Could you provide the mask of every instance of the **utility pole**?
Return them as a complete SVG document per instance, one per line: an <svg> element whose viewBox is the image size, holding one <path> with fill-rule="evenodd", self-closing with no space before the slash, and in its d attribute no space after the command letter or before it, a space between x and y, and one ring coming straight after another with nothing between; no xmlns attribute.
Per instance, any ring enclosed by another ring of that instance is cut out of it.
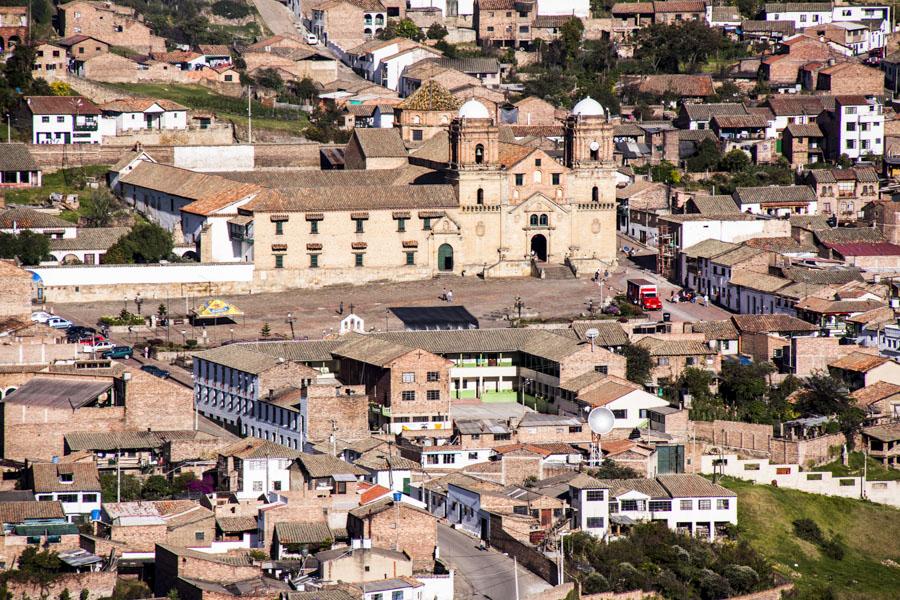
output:
<svg viewBox="0 0 900 600"><path fill-rule="evenodd" d="M514 573L515 595L515 600L519 600L519 584L518 580L517 561L517 557L514 556Z"/></svg>
<svg viewBox="0 0 900 600"><path fill-rule="evenodd" d="M252 145L252 87L248 85L248 143Z"/></svg>
<svg viewBox="0 0 900 600"><path fill-rule="evenodd" d="M120 452L120 448L116 447L116 463L117 485L117 492L116 501L121 503L121 467L120 460L121 462Z"/></svg>

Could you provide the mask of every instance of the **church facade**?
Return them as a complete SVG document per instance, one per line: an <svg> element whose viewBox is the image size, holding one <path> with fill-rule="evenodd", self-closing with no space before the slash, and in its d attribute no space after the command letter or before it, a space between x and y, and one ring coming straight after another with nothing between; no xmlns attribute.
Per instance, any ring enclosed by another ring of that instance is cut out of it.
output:
<svg viewBox="0 0 900 600"><path fill-rule="evenodd" d="M238 209L239 239L249 246L259 283L288 287L421 279L444 273L489 277L528 276L547 266L568 264L582 274L614 264L616 257L615 189L612 130L601 105L588 98L577 104L564 124L564 155L556 158L536 145L500 141L500 127L478 100L468 100L449 121L446 134L434 136L400 168L331 172L319 172L317 184L292 189L266 190ZM348 147L367 154L368 164L399 158L387 135L399 136L395 130L357 130Z"/></svg>

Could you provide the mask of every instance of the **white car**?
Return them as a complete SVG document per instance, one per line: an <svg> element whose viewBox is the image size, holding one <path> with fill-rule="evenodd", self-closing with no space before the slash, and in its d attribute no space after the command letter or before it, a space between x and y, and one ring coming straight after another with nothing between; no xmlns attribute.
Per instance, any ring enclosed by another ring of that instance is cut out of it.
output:
<svg viewBox="0 0 900 600"><path fill-rule="evenodd" d="M90 341L81 345L81 351L85 353L96 353L108 350L114 349L114 343L107 341L98 341L90 342Z"/></svg>
<svg viewBox="0 0 900 600"><path fill-rule="evenodd" d="M305 36L305 40L308 45L316 45L320 42L318 38L315 34L311 33L307 33Z"/></svg>
<svg viewBox="0 0 900 600"><path fill-rule="evenodd" d="M53 315L49 313L42 311L32 313L31 318L32 322L45 323L50 319L53 318Z"/></svg>
<svg viewBox="0 0 900 600"><path fill-rule="evenodd" d="M46 324L51 327L55 329L65 329L69 328L73 324L68 320L61 317L55 316L47 320Z"/></svg>

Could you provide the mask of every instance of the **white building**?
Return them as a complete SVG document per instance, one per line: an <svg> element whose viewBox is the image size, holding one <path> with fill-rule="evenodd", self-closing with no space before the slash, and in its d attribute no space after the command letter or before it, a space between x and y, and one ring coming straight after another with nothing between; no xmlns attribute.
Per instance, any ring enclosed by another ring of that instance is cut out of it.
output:
<svg viewBox="0 0 900 600"><path fill-rule="evenodd" d="M270 492L286 491L290 489L290 465L300 453L278 444L255 438L245 438L219 451L218 465L219 485L227 491L234 492L238 500L252 500Z"/></svg>
<svg viewBox="0 0 900 600"><path fill-rule="evenodd" d="M875 97L867 97L860 95L835 96L835 107L833 112L829 112L824 124L824 128L828 139L827 144L831 157L836 159L844 154L852 160L857 160L868 155L882 155L884 151L884 125L883 104Z"/></svg>
<svg viewBox="0 0 900 600"><path fill-rule="evenodd" d="M78 229L75 224L48 213L22 206L13 206L4 210L0 208L0 232L16 235L25 230L43 234L52 240L70 240L76 238Z"/></svg>
<svg viewBox="0 0 900 600"><path fill-rule="evenodd" d="M836 5L829 3L812 2L804 4L799 3L765 4L765 18L769 21L791 21L798 30L826 23L857 23L865 26L872 32L870 38L871 49L876 49L884 47L891 32L892 23L891 18L891 8L887 6L860 5L854 6L844 4ZM874 23L875 27L868 26Z"/></svg>
<svg viewBox="0 0 900 600"><path fill-rule="evenodd" d="M537 0L537 15L570 15L581 18L588 18L591 16L590 11L590 0Z"/></svg>
<svg viewBox="0 0 900 600"><path fill-rule="evenodd" d="M410 577L388 579L363 583L359 584L363 591L363 600L423 600L424 584Z"/></svg>
<svg viewBox="0 0 900 600"><path fill-rule="evenodd" d="M709 216L698 214L659 215L660 232L666 227L678 251L708 240L716 240L724 242L737 243L757 237L788 237L790 233L790 222L783 219L766 219L753 215L736 213L728 216Z"/></svg>
<svg viewBox="0 0 900 600"><path fill-rule="evenodd" d="M440 53L427 47L414 47L399 51L393 55L388 56L382 59L375 77L375 82L385 87L394 91L398 90L400 86L401 75L405 68L422 60L433 58Z"/></svg>
<svg viewBox="0 0 900 600"><path fill-rule="evenodd" d="M633 429L647 426L647 409L669 406L667 401L645 391L643 387L624 380L609 378L598 385L581 390L573 400L560 400L559 409L562 414L585 415L593 408L604 407L612 411L615 418L614 429ZM563 388L570 387L571 383L564 383Z"/></svg>
<svg viewBox="0 0 900 600"><path fill-rule="evenodd" d="M31 118L31 144L101 144L100 121L101 111L97 105L85 98L78 96L30 96L25 99Z"/></svg>
<svg viewBox="0 0 900 600"><path fill-rule="evenodd" d="M111 101L101 105L101 134L112 136L135 131L158 130L182 130L187 129L187 108L172 101L160 99L141 99L124 98Z"/></svg>
<svg viewBox="0 0 900 600"><path fill-rule="evenodd" d="M792 3L778 4L774 3L765 5L765 20L770 21L790 21L799 29L822 23L832 22L832 3L811 2L804 4Z"/></svg>
<svg viewBox="0 0 900 600"><path fill-rule="evenodd" d="M101 511L101 487L97 468L94 463L34 463L29 474L36 501L58 501L62 503L63 511L70 522L88 517L94 511Z"/></svg>

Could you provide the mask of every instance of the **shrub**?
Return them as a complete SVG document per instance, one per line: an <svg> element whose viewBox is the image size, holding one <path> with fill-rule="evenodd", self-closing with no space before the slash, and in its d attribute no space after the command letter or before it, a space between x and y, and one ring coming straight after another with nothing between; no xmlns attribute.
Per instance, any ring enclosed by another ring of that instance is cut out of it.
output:
<svg viewBox="0 0 900 600"><path fill-rule="evenodd" d="M252 12L250 8L246 3L235 0L219 0L211 6L212 13L217 16L229 19L241 19L249 16Z"/></svg>
<svg viewBox="0 0 900 600"><path fill-rule="evenodd" d="M839 561L843 560L845 553L844 545L839 536L836 535L829 540L825 540L820 544L820 548L823 554L829 558Z"/></svg>
<svg viewBox="0 0 900 600"><path fill-rule="evenodd" d="M735 592L744 593L751 591L759 582L759 577L755 570L748 566L731 564L724 568L723 575L728 581L730 585Z"/></svg>
<svg viewBox="0 0 900 600"><path fill-rule="evenodd" d="M594 572L587 576L582 585L582 592L586 594L594 594L609 591L609 584L606 578L599 573Z"/></svg>
<svg viewBox="0 0 900 600"><path fill-rule="evenodd" d="M820 528L812 519L802 518L793 521L793 524L795 535L801 539L819 545L824 541L824 537Z"/></svg>

